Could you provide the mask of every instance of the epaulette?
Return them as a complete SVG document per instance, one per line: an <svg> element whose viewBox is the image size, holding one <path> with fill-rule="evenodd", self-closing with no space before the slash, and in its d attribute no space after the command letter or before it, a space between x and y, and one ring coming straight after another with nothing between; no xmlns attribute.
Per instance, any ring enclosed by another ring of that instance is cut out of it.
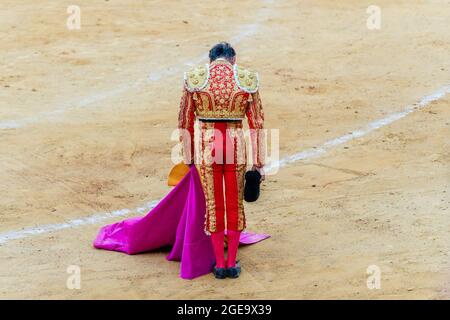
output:
<svg viewBox="0 0 450 320"><path fill-rule="evenodd" d="M200 65L193 68L189 71L184 73L184 83L187 90L191 92L199 91L203 89L207 84L209 79L209 66L210 65L206 64L204 65Z"/></svg>
<svg viewBox="0 0 450 320"><path fill-rule="evenodd" d="M246 92L250 93L254 93L258 91L259 84L259 80L258 73L239 67L235 64L234 67L234 72L236 83L238 84L239 88Z"/></svg>

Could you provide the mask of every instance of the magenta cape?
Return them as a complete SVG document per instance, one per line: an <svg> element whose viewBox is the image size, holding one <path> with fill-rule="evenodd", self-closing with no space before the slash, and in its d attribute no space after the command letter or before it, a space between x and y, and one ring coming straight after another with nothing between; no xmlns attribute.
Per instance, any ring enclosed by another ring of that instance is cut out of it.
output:
<svg viewBox="0 0 450 320"><path fill-rule="evenodd" d="M209 236L204 233L205 209L205 200L197 170L193 165L188 174L146 215L128 219L123 221L102 227L94 242L95 248L123 252L129 254L135 254L153 250L167 246L173 246L166 260L175 261L181 261L180 272L181 278L191 279L211 272L215 262L213 250ZM267 234L256 234L249 232L241 232L240 244L252 244L268 238Z"/></svg>

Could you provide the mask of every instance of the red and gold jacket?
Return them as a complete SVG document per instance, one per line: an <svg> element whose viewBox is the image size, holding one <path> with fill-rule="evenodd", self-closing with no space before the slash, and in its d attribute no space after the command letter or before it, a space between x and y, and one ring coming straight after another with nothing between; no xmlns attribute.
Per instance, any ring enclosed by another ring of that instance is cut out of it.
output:
<svg viewBox="0 0 450 320"><path fill-rule="evenodd" d="M183 146L184 163L194 163L194 125L195 119L204 120L242 120L247 117L252 145L253 164L259 167L264 166L265 141L263 132L264 120L264 114L258 90L259 83L258 74L231 64L226 59L217 59L210 64L200 65L185 73L184 78L184 87L180 105L179 118L180 140Z"/></svg>

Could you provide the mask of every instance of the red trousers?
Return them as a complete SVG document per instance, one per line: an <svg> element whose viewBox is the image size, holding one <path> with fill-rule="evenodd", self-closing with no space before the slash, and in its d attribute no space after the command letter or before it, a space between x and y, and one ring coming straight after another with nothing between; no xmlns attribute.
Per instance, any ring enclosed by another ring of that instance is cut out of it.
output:
<svg viewBox="0 0 450 320"><path fill-rule="evenodd" d="M236 231L242 231L245 227L245 218L243 204L243 199L244 177L246 168L246 164L239 155L245 152L245 142L244 147L236 140L242 138L236 130L242 129L242 122L230 121L229 122L222 121L218 122L202 122L202 150L204 158L197 166L198 167L205 195L207 212L206 221L206 232L221 232L225 229ZM208 163L205 159L213 160ZM237 150L240 148L244 148L244 150ZM207 133L206 134L206 130L211 130Z"/></svg>

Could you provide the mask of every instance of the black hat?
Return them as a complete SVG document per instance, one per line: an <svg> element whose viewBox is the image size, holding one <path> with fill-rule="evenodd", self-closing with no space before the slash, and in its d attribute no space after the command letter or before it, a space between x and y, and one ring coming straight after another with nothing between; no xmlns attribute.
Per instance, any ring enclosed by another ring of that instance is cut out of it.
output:
<svg viewBox="0 0 450 320"><path fill-rule="evenodd" d="M259 198L260 192L261 175L258 171L254 170L250 171L247 171L245 175L244 199L247 202L253 202L257 200Z"/></svg>

